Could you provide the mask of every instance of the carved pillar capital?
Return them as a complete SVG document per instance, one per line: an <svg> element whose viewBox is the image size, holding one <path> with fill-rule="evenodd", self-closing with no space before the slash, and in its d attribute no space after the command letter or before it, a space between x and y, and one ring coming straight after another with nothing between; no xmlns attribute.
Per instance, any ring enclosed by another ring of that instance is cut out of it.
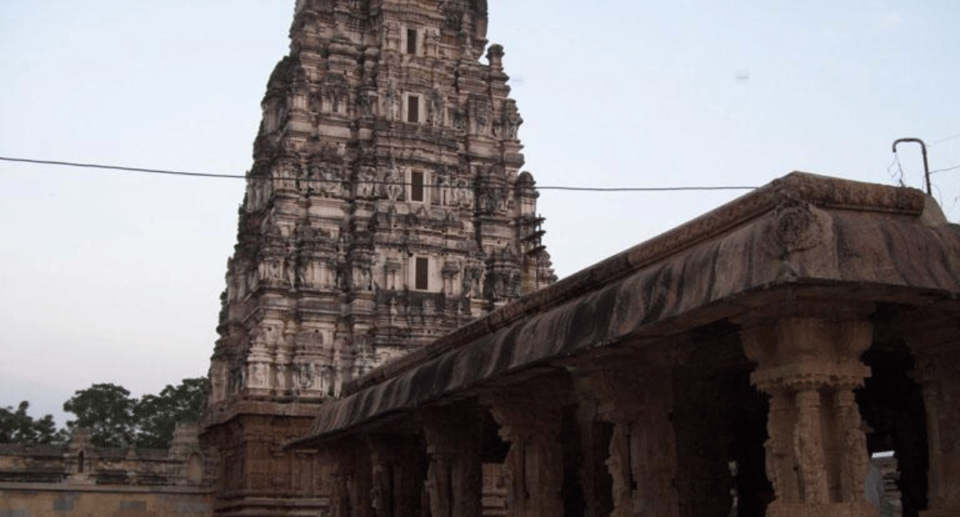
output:
<svg viewBox="0 0 960 517"><path fill-rule="evenodd" d="M779 517L807 516L814 511L836 516L859 517L876 515L876 508L865 500L863 488L869 460L860 414L852 390L862 385L871 370L858 359L872 345L873 331L868 306L806 302L761 308L740 321L742 328L741 335L745 354L758 365L750 377L753 384L771 397L766 448L766 471L778 498L768 508L768 515Z"/></svg>
<svg viewBox="0 0 960 517"><path fill-rule="evenodd" d="M861 386L864 379L870 375L870 369L859 361L859 357L872 343L872 325L866 317L836 319L806 316L787 316L780 318L755 319L745 322L741 333L745 354L758 365L751 377L752 382L761 390L768 393L781 389L796 391L826 387L851 389Z"/></svg>

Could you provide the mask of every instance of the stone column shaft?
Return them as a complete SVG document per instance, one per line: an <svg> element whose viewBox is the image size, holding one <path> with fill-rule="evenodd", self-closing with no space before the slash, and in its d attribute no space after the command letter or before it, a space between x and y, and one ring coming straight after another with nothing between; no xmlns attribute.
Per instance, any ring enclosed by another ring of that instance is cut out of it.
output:
<svg viewBox="0 0 960 517"><path fill-rule="evenodd" d="M371 452L372 468L372 481L371 504L375 517L396 517L419 516L425 471L420 445L415 437L399 435L373 435L366 439Z"/></svg>
<svg viewBox="0 0 960 517"><path fill-rule="evenodd" d="M327 453L335 466L333 473L333 487L331 499L332 513L333 517L374 517L370 495L372 491L372 470L368 449L361 443L351 441L347 443L333 443Z"/></svg>
<svg viewBox="0 0 960 517"><path fill-rule="evenodd" d="M500 436L511 444L506 460L506 474L508 481L508 515L515 517L536 517L550 515L563 516L563 504L562 493L564 476L563 461L563 450L561 441L562 407L556 396L557 388L551 381L539 386L533 386L527 390L513 390L501 391L488 399L492 414L501 427ZM538 397L531 397L530 393L538 393Z"/></svg>
<svg viewBox="0 0 960 517"><path fill-rule="evenodd" d="M425 409L421 416L422 427L426 438L429 461L426 485L431 517L480 517L482 510L482 475L479 407L464 405Z"/></svg>
<svg viewBox="0 0 960 517"><path fill-rule="evenodd" d="M807 307L801 311L768 315L743 322L742 338L747 356L759 365L751 376L753 384L771 397L766 448L766 471L778 498L768 507L767 515L771 517L807 517L813 515L836 517L873 517L878 509L865 500L864 487L868 457L861 419L852 390L871 374L869 368L860 363L859 356L872 344L872 327L863 308Z"/></svg>
<svg viewBox="0 0 960 517"><path fill-rule="evenodd" d="M677 473L676 434L669 416L673 406L672 378L668 361L645 360L636 362L619 361L599 366L589 374L592 387L599 402L599 418L614 425L607 463L613 482L613 517L625 517L637 515L648 515L660 517L675 517L679 515L679 501L675 483Z"/></svg>

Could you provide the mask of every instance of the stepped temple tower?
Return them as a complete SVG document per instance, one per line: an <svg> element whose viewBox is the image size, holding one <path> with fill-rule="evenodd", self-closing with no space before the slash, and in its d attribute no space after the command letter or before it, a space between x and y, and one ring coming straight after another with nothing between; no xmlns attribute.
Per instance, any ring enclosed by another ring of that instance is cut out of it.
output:
<svg viewBox="0 0 960 517"><path fill-rule="evenodd" d="M306 433L320 403L338 396L342 385L382 364L421 347L489 311L555 280L548 256L540 243L542 219L537 215L534 177L520 170L524 162L517 134L522 121L502 67L503 48L486 44L487 4L486 0L296 0L289 55L280 61L269 80L246 193L239 215L238 241L228 267L218 339L210 368L211 390L203 434L205 443L219 450L221 474L217 513L270 512L286 498L307 509L324 494L320 460L280 451L283 444ZM488 65L479 62L485 48Z"/></svg>

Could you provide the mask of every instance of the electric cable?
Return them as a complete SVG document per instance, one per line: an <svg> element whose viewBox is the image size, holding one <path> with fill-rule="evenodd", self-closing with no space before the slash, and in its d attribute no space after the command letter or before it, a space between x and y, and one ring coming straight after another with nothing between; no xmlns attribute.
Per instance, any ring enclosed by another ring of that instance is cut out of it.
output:
<svg viewBox="0 0 960 517"><path fill-rule="evenodd" d="M0 161L59 166L112 170L141 173L193 177L228 179L247 179L246 175L209 173L147 168L61 161L19 158L0 156ZM586 192L658 192L681 191L715 191L738 190L756 190L755 186L694 186L672 187L587 187L546 185L534 187L538 190L571 191ZM336 180L317 178L274 176L268 179L310 182L332 182ZM364 183L387 185L409 185L409 183L377 180L369 180Z"/></svg>

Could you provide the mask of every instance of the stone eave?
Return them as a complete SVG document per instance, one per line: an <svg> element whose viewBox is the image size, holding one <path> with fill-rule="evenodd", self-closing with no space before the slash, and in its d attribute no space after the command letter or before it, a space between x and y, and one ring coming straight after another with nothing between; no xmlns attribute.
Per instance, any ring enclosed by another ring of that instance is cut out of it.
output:
<svg viewBox="0 0 960 517"><path fill-rule="evenodd" d="M824 298L841 292L847 299L877 302L907 299L920 305L960 299L960 231L944 222L932 202L919 191L853 182L795 172L673 230L627 250L503 308L438 340L432 345L377 370L353 384L345 399L322 406L310 434L290 446L310 446L384 419L479 388L536 366L638 337L662 338L712 322L740 315L757 306L805 297Z"/></svg>

